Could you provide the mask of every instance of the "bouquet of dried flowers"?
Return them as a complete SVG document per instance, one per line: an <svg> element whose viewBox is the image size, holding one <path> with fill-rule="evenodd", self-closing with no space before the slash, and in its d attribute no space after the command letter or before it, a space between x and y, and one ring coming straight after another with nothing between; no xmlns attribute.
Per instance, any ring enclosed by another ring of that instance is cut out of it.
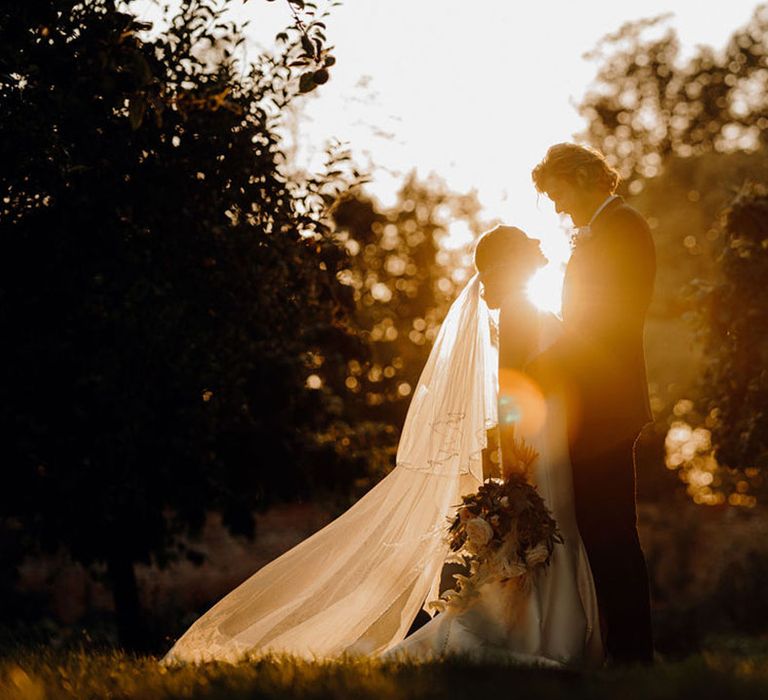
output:
<svg viewBox="0 0 768 700"><path fill-rule="evenodd" d="M521 439L516 439L513 433L502 434L502 479L492 478L486 479L477 492L463 497L455 516L451 520L448 530L448 540L452 555L448 561L469 565L469 576L454 574L457 587L442 594L439 599L429 605L443 611L448 607L463 607L477 595L481 586L490 582L521 578L520 584L527 584L530 575L535 569L549 565L555 544L563 541L555 521L537 490L530 482L531 467L539 454Z"/></svg>

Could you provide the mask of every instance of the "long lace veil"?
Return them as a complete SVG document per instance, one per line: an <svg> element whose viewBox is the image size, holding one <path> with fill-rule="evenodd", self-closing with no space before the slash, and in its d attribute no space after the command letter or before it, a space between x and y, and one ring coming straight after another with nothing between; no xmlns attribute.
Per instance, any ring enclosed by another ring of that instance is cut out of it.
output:
<svg viewBox="0 0 768 700"><path fill-rule="evenodd" d="M236 660L245 652L285 652L309 658L333 657L343 653L377 654L385 651L403 639L420 608L437 596L441 570L448 552L443 533L461 495L475 490L482 482L482 451L486 444L486 431L497 423L498 350L495 338L496 316L481 299L479 277L475 274L452 305L440 329L411 401L399 444L395 469L342 515L251 576L198 618L160 661Z"/></svg>

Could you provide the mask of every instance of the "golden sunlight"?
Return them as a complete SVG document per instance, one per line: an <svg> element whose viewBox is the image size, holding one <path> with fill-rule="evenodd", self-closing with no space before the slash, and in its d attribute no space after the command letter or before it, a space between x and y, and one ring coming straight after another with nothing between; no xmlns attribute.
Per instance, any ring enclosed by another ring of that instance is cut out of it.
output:
<svg viewBox="0 0 768 700"><path fill-rule="evenodd" d="M442 240L442 246L446 249L451 250L455 250L469 246L475 238L467 222L462 220L455 220L448 225L446 234Z"/></svg>
<svg viewBox="0 0 768 700"><path fill-rule="evenodd" d="M560 314L562 289L564 273L561 265L551 263L536 271L527 284L527 295L531 302L540 310Z"/></svg>

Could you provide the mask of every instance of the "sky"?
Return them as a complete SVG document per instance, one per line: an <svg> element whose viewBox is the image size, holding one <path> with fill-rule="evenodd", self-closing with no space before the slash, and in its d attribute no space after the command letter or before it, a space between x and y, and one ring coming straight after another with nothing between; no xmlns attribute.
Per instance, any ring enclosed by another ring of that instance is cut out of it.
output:
<svg viewBox="0 0 768 700"><path fill-rule="evenodd" d="M483 207L482 217L516 225L542 240L542 247L552 262L552 272L560 271L569 253L564 226L546 197L537 196L529 174L551 144L573 139L586 126L575 108L596 74L597 66L583 57L601 38L626 22L671 13L666 25L678 31L684 57L702 43L721 50L734 30L747 23L757 5L756 0L733 0L717 4L715 17L710 7L691 0L645 0L641 3L624 0L541 0L522 3L500 0L348 0L331 10L327 33L337 59L329 82L303 100L298 128L303 141L298 156L310 165L322 152L325 142L332 137L348 142L357 161L372 173L369 191L385 204L391 203L404 176L414 168L421 177L435 172L457 193L475 189ZM248 52L272 45L275 34L291 21L286 0L234 0L233 17L250 19ZM156 15L156 0L134 0L132 8L149 17ZM460 226L454 244L462 243Z"/></svg>

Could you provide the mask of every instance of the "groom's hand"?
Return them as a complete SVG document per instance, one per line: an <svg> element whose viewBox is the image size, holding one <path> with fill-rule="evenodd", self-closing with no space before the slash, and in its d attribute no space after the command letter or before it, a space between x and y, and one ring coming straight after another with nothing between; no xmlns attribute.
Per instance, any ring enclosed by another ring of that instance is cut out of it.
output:
<svg viewBox="0 0 768 700"><path fill-rule="evenodd" d="M524 373L537 383L540 389L545 390L553 388L558 385L562 378L560 375L562 370L557 358L557 354L548 349L532 358L523 368Z"/></svg>

